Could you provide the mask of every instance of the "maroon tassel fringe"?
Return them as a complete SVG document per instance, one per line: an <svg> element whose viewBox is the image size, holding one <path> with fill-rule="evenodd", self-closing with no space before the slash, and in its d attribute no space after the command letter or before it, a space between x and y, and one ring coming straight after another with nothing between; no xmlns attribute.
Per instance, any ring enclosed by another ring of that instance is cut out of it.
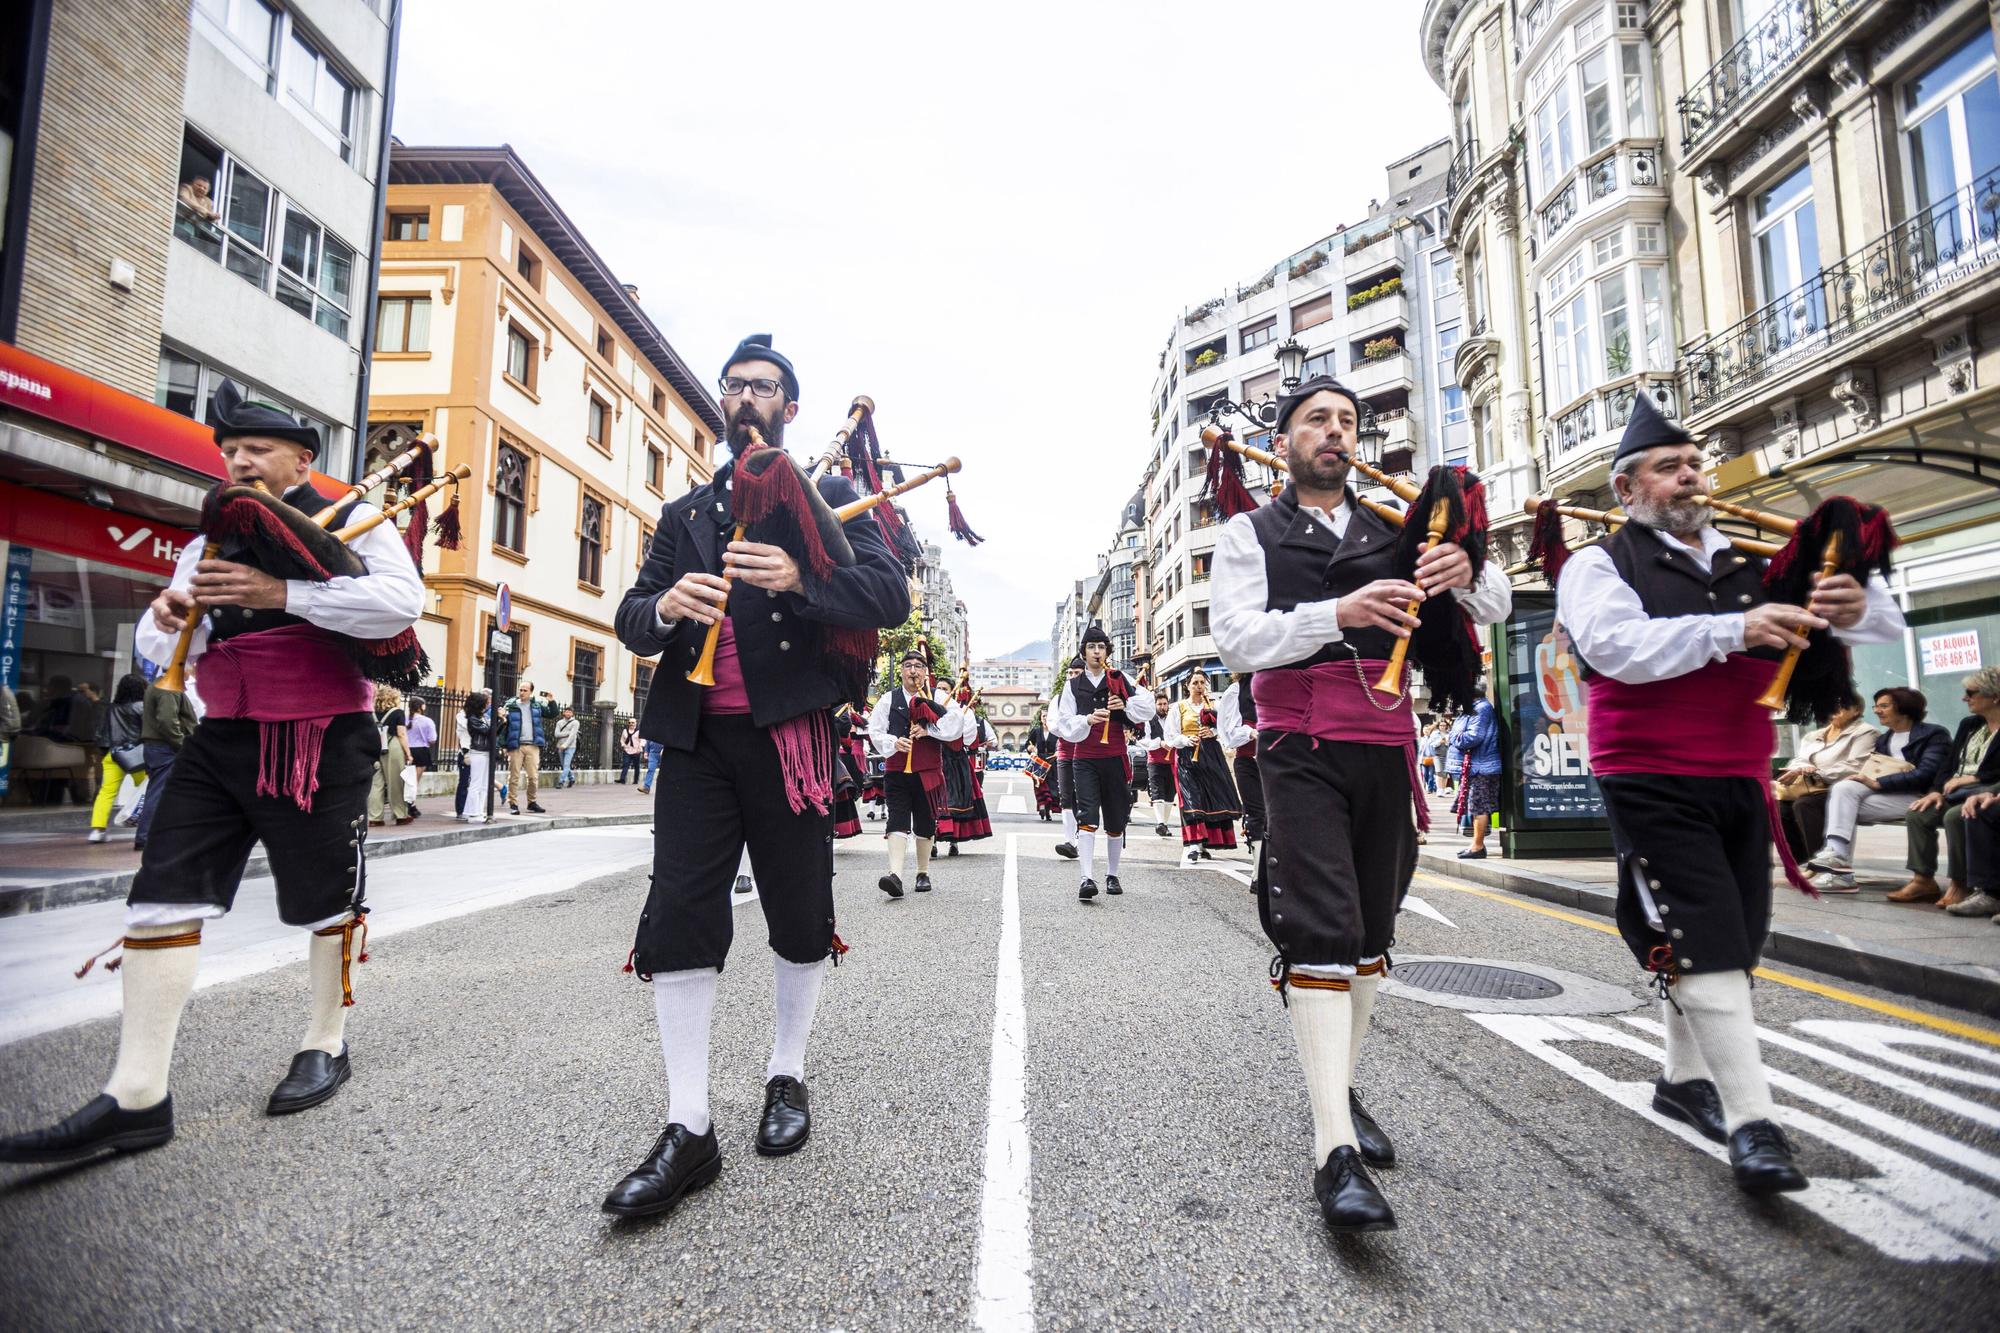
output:
<svg viewBox="0 0 2000 1333"><path fill-rule="evenodd" d="M1550 587L1555 588L1570 553L1564 540L1562 516L1552 501L1540 504L1535 514L1532 527L1529 551L1530 560L1539 564Z"/></svg>
<svg viewBox="0 0 2000 1333"><path fill-rule="evenodd" d="M975 547L984 540L970 528L963 515L953 490L947 484L948 526L954 536L968 545Z"/></svg>
<svg viewBox="0 0 2000 1333"><path fill-rule="evenodd" d="M732 511L738 523L755 524L772 518L787 522L797 529L801 549L814 576L823 581L831 576L836 564L826 547L808 498L803 492L798 469L780 450L768 450L747 454L738 464L732 489ZM761 452L777 455L765 464L759 456ZM754 468L749 465L753 459L764 465Z"/></svg>
<svg viewBox="0 0 2000 1333"><path fill-rule="evenodd" d="M1211 444L1204 481L1203 498L1214 502L1221 517L1226 520L1239 514L1254 511L1259 505L1247 489L1241 457L1224 442L1230 437L1226 431Z"/></svg>
<svg viewBox="0 0 2000 1333"><path fill-rule="evenodd" d="M460 502L457 488L453 488L452 500L434 525L439 549L454 550L459 548L462 536Z"/></svg>

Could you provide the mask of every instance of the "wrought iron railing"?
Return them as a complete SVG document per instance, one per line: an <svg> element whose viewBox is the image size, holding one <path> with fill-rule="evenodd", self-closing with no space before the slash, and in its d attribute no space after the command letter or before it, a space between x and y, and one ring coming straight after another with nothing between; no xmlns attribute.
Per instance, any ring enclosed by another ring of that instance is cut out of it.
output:
<svg viewBox="0 0 2000 1333"><path fill-rule="evenodd" d="M1473 178L1474 168L1480 157L1477 140L1468 140L1457 152L1447 168L1445 194L1447 212L1459 195Z"/></svg>
<svg viewBox="0 0 2000 1333"><path fill-rule="evenodd" d="M1690 149L1750 95L1782 75L1803 51L1835 23L1861 7L1862 0L1780 0L1769 11L1754 21L1740 39L1676 101L1682 124L1683 149Z"/></svg>
<svg viewBox="0 0 2000 1333"><path fill-rule="evenodd" d="M1836 349L1917 302L1950 289L2000 262L2000 169L1995 169L1933 204L1727 329L1687 344L1681 354L1681 379L1689 412L1699 412L1780 371Z"/></svg>
<svg viewBox="0 0 2000 1333"><path fill-rule="evenodd" d="M1576 181L1573 179L1561 189L1541 212L1542 234L1543 243L1546 244L1576 217L1579 207Z"/></svg>

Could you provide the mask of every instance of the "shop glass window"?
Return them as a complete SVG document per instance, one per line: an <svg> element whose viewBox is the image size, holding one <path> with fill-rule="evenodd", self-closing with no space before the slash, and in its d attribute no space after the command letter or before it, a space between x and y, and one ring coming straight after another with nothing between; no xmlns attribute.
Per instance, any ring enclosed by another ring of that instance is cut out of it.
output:
<svg viewBox="0 0 2000 1333"><path fill-rule="evenodd" d="M379 352L424 352L429 350L428 343L431 302L429 297L384 296L378 304L375 350Z"/></svg>
<svg viewBox="0 0 2000 1333"><path fill-rule="evenodd" d="M498 464L494 483L495 517L494 541L496 545L518 552L525 551L525 527L528 463L527 456L518 450L503 444L498 451Z"/></svg>

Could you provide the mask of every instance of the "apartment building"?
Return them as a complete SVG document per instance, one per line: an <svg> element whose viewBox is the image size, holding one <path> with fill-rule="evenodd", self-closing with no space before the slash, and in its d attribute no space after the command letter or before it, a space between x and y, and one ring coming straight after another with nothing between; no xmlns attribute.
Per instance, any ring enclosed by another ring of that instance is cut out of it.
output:
<svg viewBox="0 0 2000 1333"><path fill-rule="evenodd" d="M915 608L933 645L956 669L968 661L969 631L966 605L955 593L950 573L943 560L943 550L938 544L925 541L913 578Z"/></svg>
<svg viewBox="0 0 2000 1333"><path fill-rule="evenodd" d="M711 476L710 453L723 427L718 404L642 309L637 288L622 283L519 156L510 149L396 146L391 156L366 447L368 464L397 455L417 433L436 435L444 466L469 465L457 551L427 550L424 571L431 600L418 630L447 690L483 687L499 585L511 590L513 647L491 663L505 692L524 679L585 711L603 701L620 712L636 711L655 668L619 646L612 618L621 596L636 578L663 506Z"/></svg>
<svg viewBox="0 0 2000 1333"><path fill-rule="evenodd" d="M1047 692L1053 683L1051 664L1047 660L988 659L973 661L970 665L970 679L975 688L989 691L1005 687L1024 687L1031 691Z"/></svg>
<svg viewBox="0 0 2000 1333"><path fill-rule="evenodd" d="M369 281L374 270L397 0L98 0L90 4L21 0L0 16L0 458L0 543L8 570L5 637L22 648L0 664L6 683L38 703L86 679L104 690L133 665L130 626L165 582L197 519L202 496L224 472L205 421L208 400L224 376L316 423L324 439L318 470L344 483L355 465Z"/></svg>

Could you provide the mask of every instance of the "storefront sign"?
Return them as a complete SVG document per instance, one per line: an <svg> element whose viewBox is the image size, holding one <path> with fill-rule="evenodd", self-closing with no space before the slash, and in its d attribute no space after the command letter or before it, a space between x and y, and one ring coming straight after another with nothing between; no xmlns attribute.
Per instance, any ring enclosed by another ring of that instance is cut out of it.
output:
<svg viewBox="0 0 2000 1333"><path fill-rule="evenodd" d="M1565 631L1557 624L1552 610L1518 609L1507 625L1509 734L1518 742L1514 765L1519 786L1519 814L1527 825L1604 819L1601 791L1590 769L1587 739L1587 702L1578 661Z"/></svg>
<svg viewBox="0 0 2000 1333"><path fill-rule="evenodd" d="M209 427L154 403L123 392L66 367L36 356L0 341L0 405L17 408L169 462L187 470L220 479L226 473Z"/></svg>
<svg viewBox="0 0 2000 1333"><path fill-rule="evenodd" d="M182 548L193 539L193 532L112 510L101 509L61 496L0 481L0 540L153 574L171 575Z"/></svg>
<svg viewBox="0 0 2000 1333"><path fill-rule="evenodd" d="M0 587L0 681L10 693L18 690L26 620L32 550L18 544L9 550L5 571L4 587ZM12 741L0 747L0 798L4 798L9 791Z"/></svg>
<svg viewBox="0 0 2000 1333"><path fill-rule="evenodd" d="M1983 666L1978 629L1968 629L1920 639L1922 675L1943 674L1958 671L1976 671Z"/></svg>

